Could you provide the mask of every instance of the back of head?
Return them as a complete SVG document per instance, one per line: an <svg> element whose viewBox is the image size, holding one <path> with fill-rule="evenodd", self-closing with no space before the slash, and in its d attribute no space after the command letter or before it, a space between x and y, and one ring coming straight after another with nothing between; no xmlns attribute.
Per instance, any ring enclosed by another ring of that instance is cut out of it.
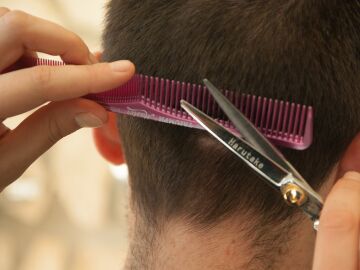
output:
<svg viewBox="0 0 360 270"><path fill-rule="evenodd" d="M140 1L130 0L114 0L109 3L106 30L104 36L105 60L132 59L140 73L200 84L205 76L221 88L310 105L314 106L314 142L308 150L300 151L281 149L286 156L315 189L319 189L349 143L359 130L360 115L359 68L360 28L359 1L320 0L220 1L213 0L173 1L151 0ZM291 222L296 211L286 206L280 197L249 169L205 132L131 117L119 116L119 125L130 172L133 208L142 218L148 228L156 228L173 219L182 219L194 226L205 229L211 227L224 220L238 216L250 216L255 223L263 224L263 230L268 230L269 234L284 222ZM254 234L261 235L261 229Z"/></svg>

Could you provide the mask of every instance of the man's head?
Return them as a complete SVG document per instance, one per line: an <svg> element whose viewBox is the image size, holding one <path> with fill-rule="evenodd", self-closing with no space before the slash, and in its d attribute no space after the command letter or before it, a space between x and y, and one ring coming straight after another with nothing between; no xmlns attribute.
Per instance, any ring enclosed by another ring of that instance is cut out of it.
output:
<svg viewBox="0 0 360 270"><path fill-rule="evenodd" d="M354 165L349 160L360 153L352 147L350 156L341 157L359 130L360 114L358 107L360 100L359 84L360 18L358 13L359 1L346 2L333 0L279 1L218 1L214 0L174 1L149 0L145 1L113 1L109 4L104 40L104 60L131 59L140 73L200 84L205 76L219 87L262 96L312 105L315 113L313 146L304 151L280 149L311 185L318 191L336 164L343 160L338 170L345 170ZM242 229L253 232L248 236L260 240L253 245L276 245L277 231L284 222L288 224L295 220L296 210L287 207L279 196L234 156L205 132L126 116L119 116L119 126L130 174L131 197L133 210L140 216L145 227L157 231L165 224L174 220L183 220L191 227L205 229L213 227L225 220L242 216L251 219L251 223L263 226L254 230L244 225ZM265 244L261 236L266 231L271 236Z"/></svg>

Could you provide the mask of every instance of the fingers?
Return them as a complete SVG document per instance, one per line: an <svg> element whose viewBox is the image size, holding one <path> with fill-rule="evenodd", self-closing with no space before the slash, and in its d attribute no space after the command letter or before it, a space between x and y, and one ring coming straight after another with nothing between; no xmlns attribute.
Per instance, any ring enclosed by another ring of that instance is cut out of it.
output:
<svg viewBox="0 0 360 270"><path fill-rule="evenodd" d="M10 129L8 127L1 123L1 120L0 122L0 139L2 138L10 132Z"/></svg>
<svg viewBox="0 0 360 270"><path fill-rule="evenodd" d="M316 242L314 262L313 270L333 270L331 269L357 270L359 265L359 248L360 210L360 174L355 172L348 172L343 178L338 181L329 195L325 203L321 216L319 229Z"/></svg>
<svg viewBox="0 0 360 270"><path fill-rule="evenodd" d="M34 108L48 101L58 101L83 96L87 94L108 90L119 86L127 82L134 75L135 69L134 65L128 61L120 61L110 64L106 63L78 66L65 66L53 67L41 66L17 71L4 74L0 76L0 119L5 118L19 114Z"/></svg>
<svg viewBox="0 0 360 270"><path fill-rule="evenodd" d="M50 22L30 15L20 11L9 11L8 9L2 8L0 11L0 53L1 57L0 66L0 72L20 58L26 50L43 52L53 55L60 55L63 60L67 63L78 64L92 64L95 58L89 51L86 45L78 36L58 25Z"/></svg>
<svg viewBox="0 0 360 270"><path fill-rule="evenodd" d="M0 164L0 190L18 178L30 164L51 147L55 143L62 138L84 126L98 127L107 121L108 114L104 108L94 102L83 99L77 99L68 101L56 102L41 108L28 118L0 142L0 153L3 158Z"/></svg>
<svg viewBox="0 0 360 270"><path fill-rule="evenodd" d="M4 15L5 14L10 11L8 8L4 7L0 7L0 17Z"/></svg>

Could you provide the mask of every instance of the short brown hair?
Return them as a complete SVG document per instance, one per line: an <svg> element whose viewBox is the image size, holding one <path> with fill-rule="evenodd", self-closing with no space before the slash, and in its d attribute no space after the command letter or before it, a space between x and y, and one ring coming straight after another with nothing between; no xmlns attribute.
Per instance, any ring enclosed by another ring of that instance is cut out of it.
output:
<svg viewBox="0 0 360 270"><path fill-rule="evenodd" d="M108 7L107 22L104 36L105 60L130 59L136 64L139 73L197 83L206 77L219 87L267 97L297 102L313 106L315 114L314 127L314 143L306 151L282 150L287 157L316 190L321 186L330 170L336 163L350 141L359 130L360 117L359 64L360 28L359 1L312 0L302 1L218 1L214 0L170 1L152 0L140 1L112 0ZM295 211L285 205L279 195L273 191L249 169L234 156L210 138L207 132L119 115L119 122L131 178L132 198L135 206L150 224L174 217L182 217L194 224L210 226L227 217L252 210L265 220L281 220L292 215ZM213 142L208 146L203 144L203 140Z"/></svg>

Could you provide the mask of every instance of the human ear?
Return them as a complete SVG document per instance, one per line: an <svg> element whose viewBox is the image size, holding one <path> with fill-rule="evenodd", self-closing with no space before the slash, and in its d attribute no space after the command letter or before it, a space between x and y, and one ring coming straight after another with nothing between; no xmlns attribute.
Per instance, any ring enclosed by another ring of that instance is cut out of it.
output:
<svg viewBox="0 0 360 270"><path fill-rule="evenodd" d="M96 147L100 154L108 161L113 164L118 165L125 163L125 159L123 153L121 145L120 135L117 126L117 121L115 113L109 113L109 121L103 126L94 130L93 135Z"/></svg>
<svg viewBox="0 0 360 270"><path fill-rule="evenodd" d="M337 179L341 178L346 172L351 171L355 171L360 172L360 133L358 133L354 138L347 148L339 163L337 175Z"/></svg>

